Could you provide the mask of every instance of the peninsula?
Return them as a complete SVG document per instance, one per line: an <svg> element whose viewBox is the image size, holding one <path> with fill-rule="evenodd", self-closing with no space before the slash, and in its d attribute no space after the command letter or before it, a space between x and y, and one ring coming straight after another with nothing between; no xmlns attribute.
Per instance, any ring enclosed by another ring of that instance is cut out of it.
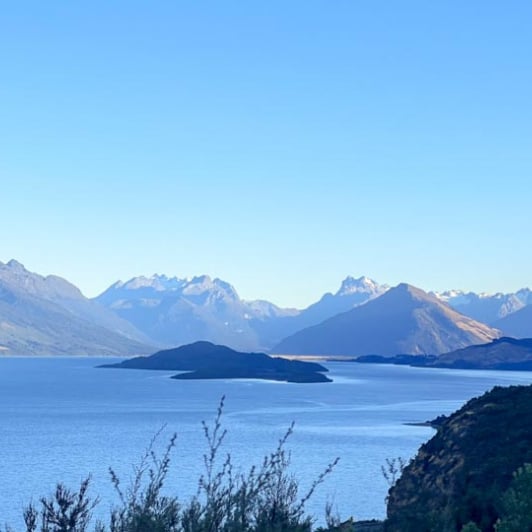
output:
<svg viewBox="0 0 532 532"><path fill-rule="evenodd" d="M507 337L501 337L490 342L478 345L473 345L436 356L432 355L415 355L403 354L387 357L376 355L369 355L357 357L355 361L361 363L371 363L407 365L419 367L461 369L479 369L525 371L532 371L532 339L518 339Z"/></svg>

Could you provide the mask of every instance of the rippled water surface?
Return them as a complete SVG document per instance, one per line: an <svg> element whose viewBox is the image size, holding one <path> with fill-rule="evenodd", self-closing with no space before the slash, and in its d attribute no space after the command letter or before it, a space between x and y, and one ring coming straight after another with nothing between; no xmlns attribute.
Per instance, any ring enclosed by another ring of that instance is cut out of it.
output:
<svg viewBox="0 0 532 532"><path fill-rule="evenodd" d="M291 422L295 421L295 430L287 445L292 453L292 468L304 488L336 457L340 457L339 465L317 492L307 509L321 519L326 501L332 501L342 517L382 518L387 487L379 469L386 459L396 457L410 458L433 433L431 428L404 425L409 422L419 422L456 410L468 399L497 385L532 384L532 373L428 369L348 363L328 363L332 384L292 384L245 380L179 381L169 379L171 373L135 370L94 369L103 359L0 358L0 524L9 523L20 531L22 508L26 503L50 492L58 479L74 487L85 475L92 474L92 492L101 495L98 514L105 517L115 496L107 472L111 464L126 483L131 470L155 433L165 425L159 448L163 448L173 432L179 434L167 486L170 491L185 499L195 492L205 449L201 420L212 421L221 396L227 396L223 422L228 431L224 453L230 452L235 463L246 469L275 447Z"/></svg>

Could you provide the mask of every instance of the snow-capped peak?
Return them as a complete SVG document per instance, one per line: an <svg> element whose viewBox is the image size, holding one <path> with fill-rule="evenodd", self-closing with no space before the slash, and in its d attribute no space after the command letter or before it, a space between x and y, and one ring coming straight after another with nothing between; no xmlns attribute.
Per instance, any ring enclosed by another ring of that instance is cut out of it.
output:
<svg viewBox="0 0 532 532"><path fill-rule="evenodd" d="M182 287L185 281L176 277L169 278L165 275L154 274L150 277L142 276L135 277L126 282L119 285L115 283L115 288L123 288L129 290L135 290L143 288L150 288L156 291L167 291L176 290Z"/></svg>
<svg viewBox="0 0 532 532"><path fill-rule="evenodd" d="M229 297L232 299L239 299L236 291L232 285L218 278L212 279L208 274L194 277L184 285L182 292L184 296L195 296L208 293L222 297Z"/></svg>
<svg viewBox="0 0 532 532"><path fill-rule="evenodd" d="M367 293L384 292L387 287L380 285L373 280L365 276L355 278L351 276L347 276L343 281L340 288L337 292L336 295L342 296L357 293Z"/></svg>
<svg viewBox="0 0 532 532"><path fill-rule="evenodd" d="M478 293L472 292L467 292L454 289L441 292L431 292L429 293L444 302L453 305L465 305L470 304L474 301L491 299L492 300L502 300L507 298L510 294L504 294L500 292L494 293L482 292Z"/></svg>

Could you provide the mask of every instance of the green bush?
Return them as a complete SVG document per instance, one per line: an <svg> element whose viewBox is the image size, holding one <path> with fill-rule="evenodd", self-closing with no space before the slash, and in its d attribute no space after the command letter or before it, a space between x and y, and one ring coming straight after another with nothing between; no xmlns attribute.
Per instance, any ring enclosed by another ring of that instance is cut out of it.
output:
<svg viewBox="0 0 532 532"><path fill-rule="evenodd" d="M41 508L39 512L32 503L24 511L24 521L28 532L35 532L39 530L43 532L85 532L88 528L91 518L91 512L98 503L98 499L92 500L86 495L90 481L90 476L81 483L79 491L75 492L71 491L62 484L57 485L54 495L47 498L40 498ZM101 530L99 523L94 530ZM38 528L39 519L41 524Z"/></svg>
<svg viewBox="0 0 532 532"><path fill-rule="evenodd" d="M501 504L502 508L500 518L497 522L495 528L496 532L523 532L532 531L532 464L528 463L518 469L514 474L513 479L509 487L502 496Z"/></svg>

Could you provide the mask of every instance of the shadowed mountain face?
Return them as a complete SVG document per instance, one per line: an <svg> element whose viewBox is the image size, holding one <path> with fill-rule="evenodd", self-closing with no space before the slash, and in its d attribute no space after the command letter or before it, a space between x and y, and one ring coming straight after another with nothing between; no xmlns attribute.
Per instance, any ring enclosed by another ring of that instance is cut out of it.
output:
<svg viewBox="0 0 532 532"><path fill-rule="evenodd" d="M104 307L84 297L77 288L63 279L55 276L43 277L28 271L15 260L6 264L0 263L0 351L5 354L16 355L128 355L148 352L148 340L129 323L121 319Z"/></svg>
<svg viewBox="0 0 532 532"><path fill-rule="evenodd" d="M390 491L388 500L386 530L390 532L415 532L427 530L448 531L460 531L465 524L472 521L482 530L492 530L501 510L501 496L510 484L514 472L525 464L532 462L532 386L513 386L507 388L497 387L480 397L471 400L440 424L436 435L421 447L417 455L404 470L394 487ZM503 530L526 530L516 527Z"/></svg>
<svg viewBox="0 0 532 532"><path fill-rule="evenodd" d="M494 322L494 326L500 329L504 334L518 338L532 338L532 305L528 305L513 313L508 315L501 319Z"/></svg>
<svg viewBox="0 0 532 532"><path fill-rule="evenodd" d="M474 344L485 343L499 336L498 331L458 313L436 297L409 285L402 284L391 289L383 295L363 305L329 319L319 325L305 329L287 338L275 347L273 351L277 353L290 354L367 355L374 354L389 356L400 354L437 354Z"/></svg>
<svg viewBox="0 0 532 532"><path fill-rule="evenodd" d="M148 357L138 357L115 364L100 366L106 368L115 368L186 371L190 373L178 374L172 378L179 379L251 378L304 383L329 382L331 381L321 373L327 372L327 368L315 363L289 360L271 357L262 353L244 353L235 351L225 346L213 344L209 342L202 341L172 349L160 351Z"/></svg>
<svg viewBox="0 0 532 532"><path fill-rule="evenodd" d="M149 278L137 277L125 283L117 282L96 299L160 344L181 345L202 339L231 346L236 349L269 349L286 336L374 298L386 291L387 287L382 286L367 278L346 278L337 293L324 295L320 301L301 311L293 309L282 309L266 301L242 301L231 285L221 280L202 275L188 280L156 275Z"/></svg>

